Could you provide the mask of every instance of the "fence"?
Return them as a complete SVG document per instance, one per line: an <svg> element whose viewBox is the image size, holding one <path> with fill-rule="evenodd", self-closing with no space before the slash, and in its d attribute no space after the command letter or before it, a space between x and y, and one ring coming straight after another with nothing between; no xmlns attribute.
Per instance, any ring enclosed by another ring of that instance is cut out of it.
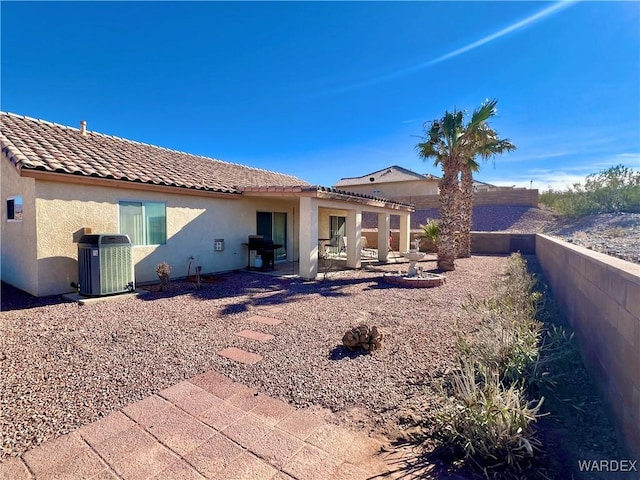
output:
<svg viewBox="0 0 640 480"><path fill-rule="evenodd" d="M482 191L474 193L474 206L481 206L502 205L538 207L538 195L539 193L537 189L506 189L508 190L488 191ZM417 209L439 208L439 195L423 195L421 196L400 196L391 198L394 200L414 204Z"/></svg>
<svg viewBox="0 0 640 480"><path fill-rule="evenodd" d="M536 237L536 254L556 299L566 314L580 343L586 362L607 398L616 418L618 426L633 454L640 460L640 266L539 234Z"/></svg>

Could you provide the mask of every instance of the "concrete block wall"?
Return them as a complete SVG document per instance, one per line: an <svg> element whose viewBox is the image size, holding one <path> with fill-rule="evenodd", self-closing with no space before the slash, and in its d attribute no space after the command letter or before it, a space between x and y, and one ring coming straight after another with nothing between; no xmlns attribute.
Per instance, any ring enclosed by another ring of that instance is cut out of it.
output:
<svg viewBox="0 0 640 480"><path fill-rule="evenodd" d="M507 254L519 252L525 255L535 254L535 250L536 238L535 234L524 234L505 232L472 232L471 245L472 254ZM362 235L367 238L367 246L370 248L377 248L377 230L373 229L363 230ZM429 238L423 238L420 245L420 250L426 252L436 252L436 248ZM399 231L391 231L393 239L391 245L393 251L398 251L399 239ZM410 237L412 240L422 232L420 230L412 229Z"/></svg>
<svg viewBox="0 0 640 480"><path fill-rule="evenodd" d="M543 235L539 233L536 237L536 254L556 299L566 314L576 334L587 364L606 396L615 415L619 429L632 455L640 460L640 265L635 264L602 254Z"/></svg>
<svg viewBox="0 0 640 480"><path fill-rule="evenodd" d="M474 193L474 206L494 206L501 205L538 207L538 197L539 193L537 189L513 189L515 190L482 191ZM412 204L418 209L439 208L439 195L414 195L412 196L403 196L389 197L393 200L400 201Z"/></svg>
<svg viewBox="0 0 640 480"><path fill-rule="evenodd" d="M524 255L532 255L536 253L535 247L536 241L535 234L523 234L507 232L471 232L471 251L475 254L508 254L518 252Z"/></svg>

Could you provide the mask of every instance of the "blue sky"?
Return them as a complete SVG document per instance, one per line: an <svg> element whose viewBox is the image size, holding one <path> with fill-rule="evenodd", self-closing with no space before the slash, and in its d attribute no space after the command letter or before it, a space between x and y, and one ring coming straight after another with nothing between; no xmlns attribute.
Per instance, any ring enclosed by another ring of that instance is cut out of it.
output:
<svg viewBox="0 0 640 480"><path fill-rule="evenodd" d="M487 98L498 98L498 117L491 122L501 135L516 144L518 150L486 164L476 178L486 182L540 188L561 187L583 179L585 175L619 163L640 168L640 2L582 2L562 4L551 2L120 2L1 2L1 110L77 127L83 118L89 129L147 143L296 175L314 184L331 185L342 177L359 176L393 165L438 175L439 169L417 157L415 147L426 123L455 108L471 111Z"/></svg>

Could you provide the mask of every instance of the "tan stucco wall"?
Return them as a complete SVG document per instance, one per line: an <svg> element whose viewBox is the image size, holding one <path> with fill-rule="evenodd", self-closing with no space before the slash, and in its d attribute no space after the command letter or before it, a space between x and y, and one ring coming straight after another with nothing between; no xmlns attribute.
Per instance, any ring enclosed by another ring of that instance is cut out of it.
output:
<svg viewBox="0 0 640 480"><path fill-rule="evenodd" d="M347 214L346 210L333 209L323 208L319 208L318 215L318 238L329 238L330 234L330 216L340 216L346 218Z"/></svg>
<svg viewBox="0 0 640 480"><path fill-rule="evenodd" d="M38 296L70 291L70 281L77 281L77 245L73 239L83 227L90 227L93 233L118 233L119 216L118 201L123 200L134 200L167 202L167 244L157 246L133 246L136 283L156 281L155 266L164 260L172 266L172 277L186 276L190 256L194 257L191 272L197 264L202 266L203 273L226 271L245 267L247 263L247 250L241 244L247 241L247 236L256 233L256 210L286 212L289 224L288 253L291 257L294 247L294 236L291 229L294 221L293 211L298 201L275 200L255 198L227 199L151 192L95 186L77 185L55 182L38 181L36 185L39 239L37 253L39 272ZM225 240L225 249L221 252L214 252L214 241L217 237Z"/></svg>
<svg viewBox="0 0 640 480"><path fill-rule="evenodd" d="M430 179L420 180L396 182L373 182L369 184L359 185L352 185L341 187L337 187L343 190L375 196L385 198L390 198L402 196L411 196L434 195L438 193L438 180Z"/></svg>
<svg viewBox="0 0 640 480"><path fill-rule="evenodd" d="M20 177L17 170L3 154L0 160L0 187L1 219L0 248L1 276L2 280L31 294L37 294L37 273L36 250L37 239L36 232L35 180ZM23 222L7 222L7 197L21 195L23 199Z"/></svg>

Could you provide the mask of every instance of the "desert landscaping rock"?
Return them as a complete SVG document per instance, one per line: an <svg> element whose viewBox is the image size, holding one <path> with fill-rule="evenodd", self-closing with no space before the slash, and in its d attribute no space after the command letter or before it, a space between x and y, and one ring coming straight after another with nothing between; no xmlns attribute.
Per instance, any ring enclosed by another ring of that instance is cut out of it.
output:
<svg viewBox="0 0 640 480"><path fill-rule="evenodd" d="M488 284L499 275L506 261L505 257L480 257L458 260L458 270L447 273L447 283L434 289L406 289L384 284L382 275L399 272L397 263L342 273L319 282L305 282L243 272L216 276L216 283L204 283L201 290L186 282L170 281L167 292L153 292L143 297L79 306L58 296L36 299L3 285L0 319L0 458L14 457L48 440L73 431L82 426L191 377L215 369L234 380L298 407L317 407L323 412L334 411L335 419L357 429L394 434L416 410L430 407L426 386L451 366L455 344L451 328L456 325L463 331L472 331L479 320L459 309L469 293L479 299L488 294ZM547 210L522 207L486 207L474 211L474 229L487 231L540 232L640 264L640 214L604 214L577 220L558 219ZM341 344L339 334L360 323L375 324L389 335L373 356L351 353ZM251 366L218 356L217 351L243 348L248 340L235 335L239 331L256 329L274 337L270 342L252 342L252 351L264 359ZM212 378L210 374L200 378L203 388L230 389L227 378ZM421 263L426 271L436 268L434 254Z"/></svg>
<svg viewBox="0 0 640 480"><path fill-rule="evenodd" d="M468 293L481 297L487 294L487 282L498 277L507 259L503 257L477 257L459 261L459 269L447 274L447 283L436 289L406 289L389 286L380 279L385 272L397 272L398 266L393 264L349 272L315 283L242 272L220 276L220 281L195 290L193 284L170 281L167 292L154 292L141 297L81 306L54 297L36 300L16 293L5 303L10 287L3 286L3 307L15 308L23 302L31 307L0 312L0 351L7 355L0 370L0 427L3 457L16 456L43 442L70 432L187 379L214 369L249 388L298 407L315 407L333 420L365 432L394 432L402 416L418 405L430 403L424 386L451 365L456 342L450 330L456 323L467 332L478 322L459 308ZM386 334L381 349L369 356L350 352L340 343L343 332L360 323L376 325ZM216 352L229 348L246 349L249 341L234 333L257 328L276 337L267 343L250 342L251 352L263 356L260 362L250 366L221 357ZM282 308L280 312L270 311L267 317L283 323L275 326L256 322L254 316L263 316L257 305L267 301ZM203 389L229 389L227 380L204 375L195 380ZM423 263L425 270L435 269L435 256L429 255Z"/></svg>
<svg viewBox="0 0 640 480"><path fill-rule="evenodd" d="M640 263L640 213L614 213L610 214L593 215L577 219L559 219L546 227L544 233L558 237L568 242L602 253L635 263Z"/></svg>
<svg viewBox="0 0 640 480"><path fill-rule="evenodd" d="M219 355L241 363L252 364L258 363L262 360L262 356L257 354L252 353L235 347L229 347L231 348L224 349L217 352Z"/></svg>
<svg viewBox="0 0 640 480"><path fill-rule="evenodd" d="M262 342L267 342L275 338L274 335L266 334L261 332L250 330L243 330L236 333L236 335L245 338Z"/></svg>
<svg viewBox="0 0 640 480"><path fill-rule="evenodd" d="M278 325L282 323L282 320L280 320L273 318L257 315L249 318L250 321L252 321L268 325L272 325L273 326ZM274 310L269 310L272 311Z"/></svg>

